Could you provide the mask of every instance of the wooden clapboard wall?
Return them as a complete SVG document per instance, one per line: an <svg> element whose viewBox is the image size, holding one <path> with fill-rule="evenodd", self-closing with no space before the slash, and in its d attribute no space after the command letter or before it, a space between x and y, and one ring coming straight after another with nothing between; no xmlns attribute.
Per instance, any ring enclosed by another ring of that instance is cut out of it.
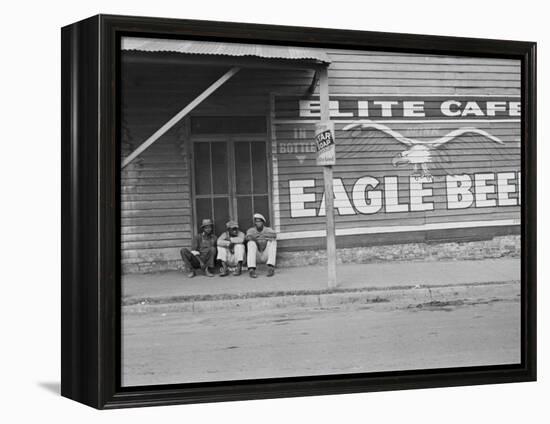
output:
<svg viewBox="0 0 550 424"><path fill-rule="evenodd" d="M421 123L403 120L391 123L387 121L387 126L405 136L423 140L434 140L460 127L471 126L484 130L503 141L504 146L482 139L448 145L446 171L431 169L433 176L433 194L423 199L434 203L434 211L419 211L387 212L383 197L381 209L375 213L362 213L352 204L344 203L336 215L337 234L361 235L363 242L376 241L376 233L391 233L385 240L395 242L406 239L403 233L420 229L443 229L478 228L477 233L489 237L499 232L507 222L516 227L520 217L520 207L516 205L459 209L448 209L447 204L445 174L510 173L510 185L518 187L520 179L520 119L492 122L429 122L429 117ZM329 55L333 61L329 68L329 83L331 99L353 95L372 100L384 95L405 99L457 98L464 101L468 99L493 99L519 100L520 86L520 61L508 60L329 50ZM289 240L283 245L304 247L318 245L313 239L323 234L325 218L317 215L322 208L321 202L323 191L322 171L315 164L313 148L314 127L310 120L298 118L296 111L297 103L286 101L282 94L272 99L273 164L276 181L275 221L283 239ZM391 160L396 153L405 150L405 146L387 134L377 131L354 132L344 131L345 123L336 119L337 164L334 169L334 176L339 180L335 187L335 192L353 200L353 187L358 178L365 176L377 178L380 182L376 189L385 190L384 177L397 177L399 203L412 203L409 183L412 167L393 168ZM290 197L291 182L307 180L313 185L297 189L307 197ZM304 216L292 216L297 207L309 209ZM417 240L427 236L427 231L419 231ZM293 203L293 199L309 199L304 202ZM511 198L518 197L513 192Z"/></svg>
<svg viewBox="0 0 550 424"><path fill-rule="evenodd" d="M189 121L184 121L164 135L132 163L122 171L121 194L121 235L122 265L124 271L137 272L176 267L180 264L179 249L190 244L191 235L196 229L197 224L192 211L190 167L191 161L188 134ZM151 54L151 61L123 62L122 81L123 158L212 83L227 71L228 67L164 64L162 54ZM296 88L310 85L314 74L310 71L258 70L243 69L197 108L193 111L192 116L256 116L269 114L269 92L296 93Z"/></svg>

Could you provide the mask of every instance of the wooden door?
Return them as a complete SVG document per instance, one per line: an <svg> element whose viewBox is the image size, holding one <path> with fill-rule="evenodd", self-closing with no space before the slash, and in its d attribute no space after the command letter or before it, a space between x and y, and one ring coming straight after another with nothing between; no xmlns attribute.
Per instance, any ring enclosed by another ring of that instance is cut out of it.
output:
<svg viewBox="0 0 550 424"><path fill-rule="evenodd" d="M218 235L225 231L225 223L231 219L236 220L243 232L251 226L253 213L258 212L269 219L270 214L267 151L266 141L262 138L232 136L224 137L203 138L193 142L194 194L194 201L195 219L198 226L203 218L211 218L214 222L214 232Z"/></svg>

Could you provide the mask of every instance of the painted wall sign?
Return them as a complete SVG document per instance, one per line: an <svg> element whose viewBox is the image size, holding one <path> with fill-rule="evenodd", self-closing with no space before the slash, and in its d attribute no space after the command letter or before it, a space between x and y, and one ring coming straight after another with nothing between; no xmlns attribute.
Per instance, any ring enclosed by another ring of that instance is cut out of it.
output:
<svg viewBox="0 0 550 424"><path fill-rule="evenodd" d="M455 96L415 96L330 96L330 118L337 120L369 118L378 120L401 119L440 119L512 119L521 117L521 105L519 97L505 97L497 96L477 97ZM276 119L311 119L320 117L320 103L318 97L301 98L286 96L276 97Z"/></svg>
<svg viewBox="0 0 550 424"><path fill-rule="evenodd" d="M336 159L334 129L334 123L330 122L315 123L315 143L317 156L316 157L316 163L320 166L331 166L336 164Z"/></svg>
<svg viewBox="0 0 550 424"><path fill-rule="evenodd" d="M334 138L338 138L338 161L334 167L334 191L337 234L359 234L386 230L391 227L416 228L457 228L496 223L517 223L520 204L520 97L491 95L481 96L339 96L331 96L331 121L334 125ZM324 230L324 188L322 174L317 164L316 125L320 122L318 98L302 98L276 95L274 105L274 146L277 152L277 222L283 238L314 237Z"/></svg>

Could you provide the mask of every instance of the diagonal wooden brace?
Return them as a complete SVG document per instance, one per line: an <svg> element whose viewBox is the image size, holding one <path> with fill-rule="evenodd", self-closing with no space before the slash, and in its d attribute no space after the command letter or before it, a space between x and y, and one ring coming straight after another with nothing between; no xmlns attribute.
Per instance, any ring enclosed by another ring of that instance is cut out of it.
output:
<svg viewBox="0 0 550 424"><path fill-rule="evenodd" d="M139 146L129 155L122 161L122 168L125 167L175 125L195 108L216 90L240 70L240 67L233 67L198 96L179 112L175 115L153 134Z"/></svg>

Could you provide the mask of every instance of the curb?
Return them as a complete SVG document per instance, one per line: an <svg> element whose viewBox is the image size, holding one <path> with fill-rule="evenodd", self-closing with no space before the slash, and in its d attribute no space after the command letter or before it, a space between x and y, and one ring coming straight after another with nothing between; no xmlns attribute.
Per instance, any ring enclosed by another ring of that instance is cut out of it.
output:
<svg viewBox="0 0 550 424"><path fill-rule="evenodd" d="M324 290L305 292L271 292L249 293L238 295L211 295L181 296L165 298L132 299L123 303L124 314L137 314L161 312L188 312L192 313L226 311L253 311L293 307L303 307L326 308L348 306L380 306L393 309L407 307L421 308L425 305L442 308L451 306L450 302L474 303L520 299L520 281L507 281L506 282L476 283L457 285L425 286L397 286L385 288L371 287L358 289Z"/></svg>

